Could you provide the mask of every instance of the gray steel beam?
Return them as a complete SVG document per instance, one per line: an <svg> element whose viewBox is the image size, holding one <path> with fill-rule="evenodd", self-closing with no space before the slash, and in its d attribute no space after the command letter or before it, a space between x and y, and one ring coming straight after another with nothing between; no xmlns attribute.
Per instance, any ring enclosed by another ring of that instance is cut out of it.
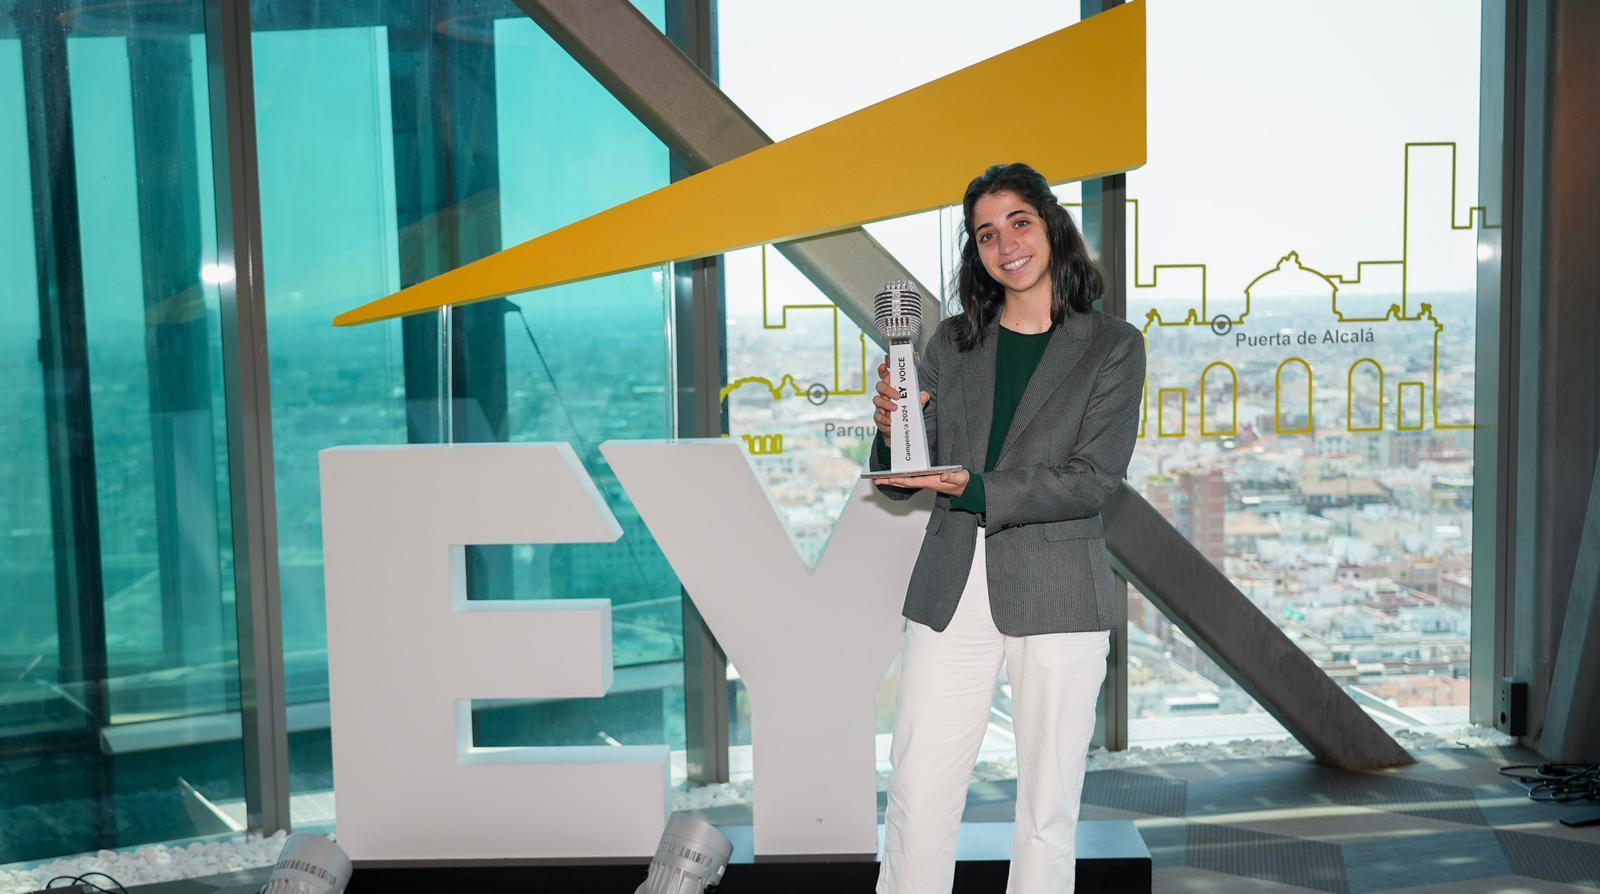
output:
<svg viewBox="0 0 1600 894"><path fill-rule="evenodd" d="M721 386L727 379L720 257L699 260L674 266L674 351L676 355L677 405L675 432L678 437L718 437L726 431L726 405L720 398ZM726 653L685 590L682 605L685 748L688 779L697 784L726 783L730 777L729 690Z"/></svg>
<svg viewBox="0 0 1600 894"><path fill-rule="evenodd" d="M516 0L519 7L693 170L703 170L771 144L772 140L690 59L626 0L621 0ZM880 339L872 322L872 292L880 282L917 279L863 229L855 228L777 245L778 250L872 340ZM919 284L927 320L920 337L925 340L941 315L937 292Z"/></svg>
<svg viewBox="0 0 1600 894"><path fill-rule="evenodd" d="M1095 253L1107 281L1099 306L1105 314L1126 319L1127 297L1126 175L1118 174L1083 182L1082 226L1086 241ZM1127 686L1128 632L1127 603L1127 581L1119 575L1114 582L1118 624L1112 631L1107 673L1100 701L1100 719L1094 743L1114 751L1127 749L1129 742ZM1086 12L1103 0L1086 0Z"/></svg>
<svg viewBox="0 0 1600 894"><path fill-rule="evenodd" d="M721 388L728 379L722 257L716 256L673 265L673 349L675 356L675 436L696 438L717 437L727 432L727 403L721 399ZM726 653L685 590L681 603L683 639L683 696L687 777L695 784L724 783L730 779L730 703ZM666 28L669 39L714 83L717 78L714 14L711 0L672 0L668 3ZM676 156L671 160L674 181L690 176L699 168Z"/></svg>
<svg viewBox="0 0 1600 894"><path fill-rule="evenodd" d="M1578 706L1577 700L1593 697L1594 679L1570 676L1590 661L1570 650L1600 643L1589 635L1595 578L1579 579L1579 572L1593 574L1594 503L1589 491L1596 456L1600 451L1600 370L1593 351L1600 342L1600 254L1600 169L1594 162L1600 141L1594 110L1600 99L1600 58L1592 51L1600 35L1600 6L1590 3L1530 4L1528 77L1548 80L1542 137L1544 174L1537 212L1542 219L1541 274L1537 317L1524 310L1524 331L1537 341L1537 351L1524 354L1523 375L1537 376L1536 404L1525 418L1538 428L1538 446L1526 463L1536 470L1534 489L1526 494L1537 527L1518 525L1517 536L1533 535L1529 550L1533 587L1518 592L1519 608L1534 621L1525 639L1518 616L1519 645L1529 649L1518 664L1530 668L1527 728L1542 753L1553 757L1587 740L1593 705ZM1546 65L1536 67L1535 34L1548 38ZM1548 24L1540 28L1535 15L1543 5L1549 12ZM1560 700L1555 686L1565 672L1568 678ZM1578 717L1560 715L1568 708L1579 711Z"/></svg>
<svg viewBox="0 0 1600 894"><path fill-rule="evenodd" d="M1226 672L1296 737L1321 764L1347 769L1370 769L1410 764L1413 759L1183 535L1126 483L1105 505L1107 543L1116 571L1148 596Z"/></svg>
<svg viewBox="0 0 1600 894"><path fill-rule="evenodd" d="M1518 292L1521 251L1521 189L1523 165L1523 49L1527 11L1504 0L1482 0L1481 29L1479 204L1487 209L1478 235L1476 306L1477 352L1475 386L1474 474L1470 672L1470 719L1484 726L1496 725L1498 681L1512 672L1513 526L1502 522L1516 505L1518 392L1516 374L1521 343Z"/></svg>
<svg viewBox="0 0 1600 894"><path fill-rule="evenodd" d="M1547 377L1554 360L1546 360L1550 298L1546 295L1548 226L1550 98L1553 3L1516 3L1522 17L1521 88L1518 140L1521 161L1516 234L1516 259L1514 304L1518 318L1513 379L1515 416L1501 412L1507 424L1515 427L1515 465L1510 467L1512 500L1500 524L1511 524L1509 548L1514 677L1528 684L1524 728L1535 732L1542 726L1554 651L1554 617L1550 598L1553 574L1545 545L1551 528L1552 500L1543 490L1553 482L1546 469L1552 461L1550 445L1554 433L1542 424L1542 405L1553 384Z"/></svg>
<svg viewBox="0 0 1600 894"><path fill-rule="evenodd" d="M205 0L205 15L218 264L233 268L236 278L219 286L227 428L247 821L251 830L267 835L289 828L289 770L270 395L250 14L249 0Z"/></svg>
<svg viewBox="0 0 1600 894"><path fill-rule="evenodd" d="M1600 756L1600 653L1600 459L1598 457L1590 488L1589 501L1552 677L1545 730L1540 742L1540 752L1556 760L1573 762L1593 761Z"/></svg>
<svg viewBox="0 0 1600 894"><path fill-rule="evenodd" d="M1095 255L1107 280L1098 309L1109 315L1125 319L1127 315L1127 285L1126 174L1118 174L1083 182L1081 224L1086 241ZM1113 581L1118 624L1112 629L1107 672L1099 702L1099 716L1094 743L1113 751L1125 750L1129 745L1128 710L1128 581L1119 575ZM1119 7L1125 0L1080 0L1080 20Z"/></svg>

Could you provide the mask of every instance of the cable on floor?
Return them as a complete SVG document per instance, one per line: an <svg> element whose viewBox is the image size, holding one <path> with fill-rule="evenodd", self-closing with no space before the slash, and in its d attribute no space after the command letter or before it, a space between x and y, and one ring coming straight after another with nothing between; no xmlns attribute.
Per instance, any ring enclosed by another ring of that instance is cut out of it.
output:
<svg viewBox="0 0 1600 894"><path fill-rule="evenodd" d="M128 889L113 877L103 872L94 871L75 876L62 875L54 877L46 883L45 890L57 888L60 881L67 884L59 887L80 886L91 892L105 892L105 894L127 894ZM89 879L96 876L105 880L115 887L110 888L104 887Z"/></svg>
<svg viewBox="0 0 1600 894"><path fill-rule="evenodd" d="M1511 765L1500 768L1500 774L1516 781L1527 789L1530 799L1541 802L1560 803L1600 802L1600 764L1542 763L1544 764Z"/></svg>

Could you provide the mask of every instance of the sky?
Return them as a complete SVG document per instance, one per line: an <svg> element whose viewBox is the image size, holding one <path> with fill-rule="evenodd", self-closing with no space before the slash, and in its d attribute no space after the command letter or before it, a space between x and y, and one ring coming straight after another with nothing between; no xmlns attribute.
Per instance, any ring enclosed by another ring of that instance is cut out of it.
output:
<svg viewBox="0 0 1600 894"><path fill-rule="evenodd" d="M1399 258L1401 252L1406 142L1456 142L1455 216L1461 224L1477 195L1479 52L1479 4L1465 0L1311 2L1306 0L1143 0L1148 3L1147 86L1149 149L1147 165L1129 174L1129 195L1141 202L1140 263L1206 263L1213 293L1237 292L1291 249L1317 270L1355 276L1357 261ZM1076 22L1077 2L883 2L720 0L718 7L720 81L725 91L776 140L793 135ZM1472 233L1449 231L1450 157L1448 148L1412 150L1412 289L1468 293L1474 288ZM869 228L930 286L939 277L939 230L932 214ZM759 301L741 300L741 288L759 288L759 268L746 256L729 259L729 313L736 318L759 312ZM1035 90L1093 89L1093 85L1033 84L995 102L996 121L1027 104Z"/></svg>

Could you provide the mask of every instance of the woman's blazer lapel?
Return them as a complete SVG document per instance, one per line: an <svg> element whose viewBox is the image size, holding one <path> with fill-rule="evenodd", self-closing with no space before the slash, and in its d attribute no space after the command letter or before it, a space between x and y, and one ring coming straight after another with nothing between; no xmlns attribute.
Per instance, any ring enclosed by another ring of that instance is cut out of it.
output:
<svg viewBox="0 0 1600 894"><path fill-rule="evenodd" d="M1052 336L1022 395L996 463L998 467L1026 428L1054 392L1065 382L1086 352L1098 325L1096 315L1073 313ZM986 471L987 450L994 409L994 395L999 323L991 323L981 344L962 356L961 379L968 435L964 457L966 467L973 472Z"/></svg>
<svg viewBox="0 0 1600 894"><path fill-rule="evenodd" d="M959 447L963 453L955 459L973 474L986 471L987 447L992 423L999 325L997 321L990 323L980 344L970 351L961 354L961 385L965 410L967 442Z"/></svg>

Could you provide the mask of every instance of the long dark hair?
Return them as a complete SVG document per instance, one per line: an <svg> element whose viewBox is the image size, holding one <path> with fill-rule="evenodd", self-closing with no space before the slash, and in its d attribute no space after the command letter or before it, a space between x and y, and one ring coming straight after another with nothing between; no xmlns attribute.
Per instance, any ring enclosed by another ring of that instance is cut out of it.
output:
<svg viewBox="0 0 1600 894"><path fill-rule="evenodd" d="M953 284L962 308L953 325L960 351L970 350L982 342L988 326L998 318L1005 302L1005 289L989 275L980 258L973 223L974 206L981 196L1010 191L1034 209L1045 224L1051 256L1048 272L1052 279L1051 328L1059 327L1072 313L1088 313L1104 289L1104 274L1090 257L1084 240L1068 212L1060 204L1043 175L1022 162L991 166L968 185L963 201L965 237Z"/></svg>

